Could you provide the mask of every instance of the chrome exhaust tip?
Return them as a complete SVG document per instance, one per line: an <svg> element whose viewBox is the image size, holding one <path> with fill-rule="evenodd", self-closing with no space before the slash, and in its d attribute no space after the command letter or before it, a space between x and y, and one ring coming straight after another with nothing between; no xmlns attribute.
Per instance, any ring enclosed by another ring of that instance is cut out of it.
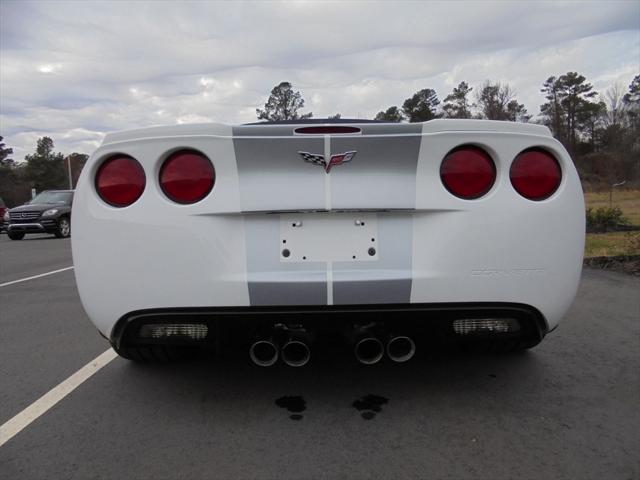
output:
<svg viewBox="0 0 640 480"><path fill-rule="evenodd" d="M274 365L278 359L278 349L275 343L270 340L258 340L251 345L249 352L251 360L257 365L263 367L268 367Z"/></svg>
<svg viewBox="0 0 640 480"><path fill-rule="evenodd" d="M360 363L367 365L371 365L375 364L381 360L384 354L384 347L381 341L375 337L371 336L364 337L355 344L354 351L356 358Z"/></svg>
<svg viewBox="0 0 640 480"><path fill-rule="evenodd" d="M286 364L293 367L300 367L306 365L310 359L310 347L303 341L295 339L291 339L284 344L281 350L281 354L283 362Z"/></svg>
<svg viewBox="0 0 640 480"><path fill-rule="evenodd" d="M387 344L386 351L389 358L393 361L399 363L405 362L409 360L414 356L416 349L414 341L409 336L395 336L390 338Z"/></svg>

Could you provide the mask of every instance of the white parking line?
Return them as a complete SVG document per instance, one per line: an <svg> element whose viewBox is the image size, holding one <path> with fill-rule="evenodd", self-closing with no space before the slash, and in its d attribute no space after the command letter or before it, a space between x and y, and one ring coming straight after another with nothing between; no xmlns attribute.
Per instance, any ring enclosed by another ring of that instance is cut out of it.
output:
<svg viewBox="0 0 640 480"><path fill-rule="evenodd" d="M112 348L103 353L58 385L45 394L32 404L2 425L0 427L0 447L46 412L93 375L118 356Z"/></svg>
<svg viewBox="0 0 640 480"><path fill-rule="evenodd" d="M71 266L69 267L68 267L52 271L41 274L12 281L3 283L0 284L0 287L3 287L35 279L50 275L61 272L69 270L74 268L75 267Z"/></svg>

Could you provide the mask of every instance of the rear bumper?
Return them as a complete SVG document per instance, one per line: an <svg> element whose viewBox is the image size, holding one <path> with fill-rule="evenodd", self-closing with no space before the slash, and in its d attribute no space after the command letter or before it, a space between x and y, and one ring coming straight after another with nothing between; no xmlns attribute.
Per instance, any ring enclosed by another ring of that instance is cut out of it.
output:
<svg viewBox="0 0 640 480"><path fill-rule="evenodd" d="M316 334L343 334L349 326L374 322L384 325L387 331L394 331L444 343L484 340L499 340L516 339L532 346L540 342L549 331L547 322L539 311L528 305L504 303L441 303L437 304L377 304L367 305L260 307L209 307L153 309L130 312L118 320L112 332L110 341L116 349L143 344L191 344L210 345L221 339L226 343L244 343L260 332L267 331L276 323L300 324ZM519 327L518 332L465 335L461 336L454 332L453 321L463 319L488 319L505 318L517 320ZM182 338L159 339L143 338L138 334L143 325L164 324L193 324L206 326L207 335L197 340Z"/></svg>
<svg viewBox="0 0 640 480"><path fill-rule="evenodd" d="M259 309L317 308L339 309L354 305L376 305L376 309L393 308L397 305L415 306L449 304L509 304L528 305L542 313L550 329L556 326L573 301L580 277L583 233L576 228L556 227L564 211L522 216L515 212L507 222L484 222L469 212L381 212L377 214L376 261L288 262L281 253L284 244L281 235L282 214L218 215L194 215L179 219L181 229L163 219L149 219L129 223L93 218L78 210L74 216L75 238L72 243L76 278L81 299L89 316L104 335L111 338L117 321L133 312L163 309L215 308L217 312L255 312Z"/></svg>

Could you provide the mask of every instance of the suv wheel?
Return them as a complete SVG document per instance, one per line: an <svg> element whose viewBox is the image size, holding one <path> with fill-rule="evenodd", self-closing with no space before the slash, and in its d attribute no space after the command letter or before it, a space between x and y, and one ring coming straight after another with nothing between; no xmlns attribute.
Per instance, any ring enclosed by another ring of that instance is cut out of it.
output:
<svg viewBox="0 0 640 480"><path fill-rule="evenodd" d="M20 240L24 238L25 234L24 232L18 232L8 231L7 233L9 238L13 240Z"/></svg>
<svg viewBox="0 0 640 480"><path fill-rule="evenodd" d="M58 238L66 238L70 236L71 230L71 226L70 221L68 217L63 217L59 219L57 228L54 235Z"/></svg>

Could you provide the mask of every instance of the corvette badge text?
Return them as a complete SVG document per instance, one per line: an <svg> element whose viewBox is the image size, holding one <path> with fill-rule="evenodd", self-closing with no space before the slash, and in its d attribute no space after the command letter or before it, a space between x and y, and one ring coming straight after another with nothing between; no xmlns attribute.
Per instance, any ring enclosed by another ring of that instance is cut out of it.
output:
<svg viewBox="0 0 640 480"><path fill-rule="evenodd" d="M492 276L496 277L519 276L537 276L546 274L546 269L538 269L533 268L529 269L484 269L472 270L470 273L471 276Z"/></svg>

